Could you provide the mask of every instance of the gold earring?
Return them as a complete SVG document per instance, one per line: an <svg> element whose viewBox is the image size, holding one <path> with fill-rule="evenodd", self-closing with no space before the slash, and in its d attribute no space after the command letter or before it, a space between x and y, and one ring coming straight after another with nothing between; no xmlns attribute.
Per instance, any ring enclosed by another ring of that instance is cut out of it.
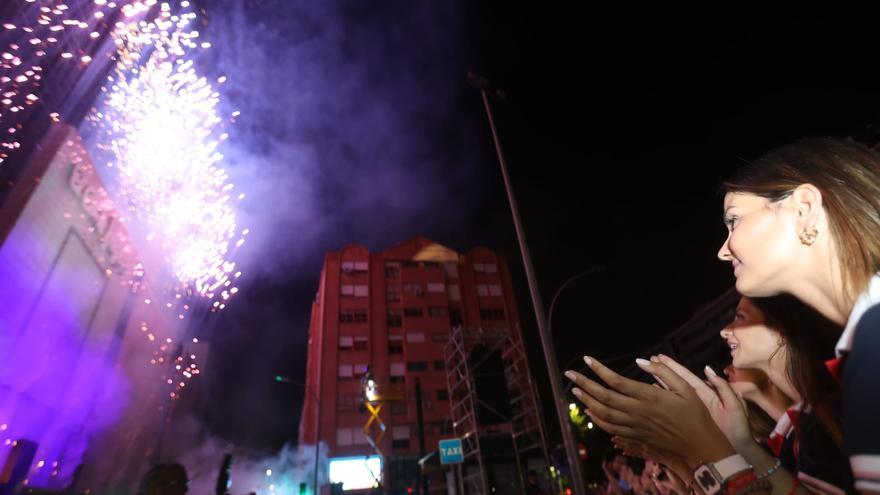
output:
<svg viewBox="0 0 880 495"><path fill-rule="evenodd" d="M808 246L812 245L815 241L818 235L818 230L814 227L805 227L798 235L800 240L802 244Z"/></svg>

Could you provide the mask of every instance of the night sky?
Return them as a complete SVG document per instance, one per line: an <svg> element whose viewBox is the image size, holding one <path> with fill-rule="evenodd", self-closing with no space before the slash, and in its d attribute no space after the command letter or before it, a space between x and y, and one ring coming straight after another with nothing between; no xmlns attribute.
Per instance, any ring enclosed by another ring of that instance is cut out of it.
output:
<svg viewBox="0 0 880 495"><path fill-rule="evenodd" d="M254 232L242 292L208 330L212 342L203 418L213 434L254 447L274 448L296 439L303 389L273 381L277 373L303 380L309 314L324 253L357 242L377 252L418 234L460 251L483 245L509 256L528 349L540 348L509 210L479 93L465 82L467 70L477 70L508 95L493 105L545 304L568 277L596 265L608 266L606 273L577 281L561 295L553 320L560 365L583 355L611 356L651 346L732 284L731 268L714 257L724 237L718 184L734 167L768 149L799 137L833 135L875 141L871 123L880 121L876 18L869 12L816 10L756 11L582 6L573 11L570 3L451 2L331 2L202 0L209 22L203 34L215 44L214 55L201 61L206 70L230 75L223 100L243 113L231 132L230 170L252 199L243 217ZM543 394L550 394L544 364L537 352L531 363Z"/></svg>

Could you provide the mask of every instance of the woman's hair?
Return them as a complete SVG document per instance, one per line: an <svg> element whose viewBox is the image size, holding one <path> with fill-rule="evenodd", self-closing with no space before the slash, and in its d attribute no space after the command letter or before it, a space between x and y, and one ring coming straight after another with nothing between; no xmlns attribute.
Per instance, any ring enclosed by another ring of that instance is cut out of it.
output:
<svg viewBox="0 0 880 495"><path fill-rule="evenodd" d="M760 407L748 400L745 401L748 414L748 423L753 436L760 441L766 441L774 430L778 418L772 418Z"/></svg>
<svg viewBox="0 0 880 495"><path fill-rule="evenodd" d="M834 440L840 445L842 438L842 389L825 365L825 361L832 358L835 344L841 332L841 328L792 296L785 294L777 296L764 298L748 298L763 313L766 326L779 332L785 340L788 359L786 372L795 388L800 394L804 403L810 405L816 415L826 427Z"/></svg>
<svg viewBox="0 0 880 495"><path fill-rule="evenodd" d="M821 191L823 204L827 213L831 239L836 250L844 280L844 295L851 300L866 287L870 278L880 269L880 154L868 147L858 143L834 138L801 140L774 150L742 168L722 184L723 191L729 193L751 193L775 202L786 198L800 185L810 183Z"/></svg>
<svg viewBox="0 0 880 495"><path fill-rule="evenodd" d="M750 430L755 438L761 441L766 441L773 431L779 418L773 418L760 407L750 400L745 400L748 421ZM747 381L753 383L761 394L768 395L772 393L772 390L779 390L770 381L766 374L759 370L751 368L736 368L731 364L724 368L724 373L730 382Z"/></svg>

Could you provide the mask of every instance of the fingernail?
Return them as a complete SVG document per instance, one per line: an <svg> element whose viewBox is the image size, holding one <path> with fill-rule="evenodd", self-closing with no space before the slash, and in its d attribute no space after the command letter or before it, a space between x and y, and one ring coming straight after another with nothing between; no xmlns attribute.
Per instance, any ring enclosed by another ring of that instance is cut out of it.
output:
<svg viewBox="0 0 880 495"><path fill-rule="evenodd" d="M658 356L658 358L666 359L670 359L665 354L661 353L659 353Z"/></svg>
<svg viewBox="0 0 880 495"><path fill-rule="evenodd" d="M564 372L564 376L565 376L571 380L574 381L576 378L574 372L569 370Z"/></svg>
<svg viewBox="0 0 880 495"><path fill-rule="evenodd" d="M591 367L592 365L592 358L588 356L584 356L583 359L587 366Z"/></svg>
<svg viewBox="0 0 880 495"><path fill-rule="evenodd" d="M716 373L710 366L706 365L704 370L706 374L710 376L716 377L718 376Z"/></svg>
<svg viewBox="0 0 880 495"><path fill-rule="evenodd" d="M641 358L636 358L635 360L636 364L642 367L645 367L650 366L651 363L652 362Z"/></svg>
<svg viewBox="0 0 880 495"><path fill-rule="evenodd" d="M653 355L650 357L650 361L655 362L660 362L660 360L657 356Z"/></svg>
<svg viewBox="0 0 880 495"><path fill-rule="evenodd" d="M582 392L581 391L581 390L577 388L573 388L571 393L577 397L581 397Z"/></svg>

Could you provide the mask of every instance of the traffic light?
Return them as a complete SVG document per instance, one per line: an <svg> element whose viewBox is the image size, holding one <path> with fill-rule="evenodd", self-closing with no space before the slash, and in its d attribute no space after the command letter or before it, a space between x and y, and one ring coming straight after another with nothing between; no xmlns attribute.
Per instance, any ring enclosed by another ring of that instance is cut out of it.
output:
<svg viewBox="0 0 880 495"><path fill-rule="evenodd" d="M579 457L581 461L587 461L588 457L588 452L586 447L584 443L578 443L578 444L577 448Z"/></svg>

